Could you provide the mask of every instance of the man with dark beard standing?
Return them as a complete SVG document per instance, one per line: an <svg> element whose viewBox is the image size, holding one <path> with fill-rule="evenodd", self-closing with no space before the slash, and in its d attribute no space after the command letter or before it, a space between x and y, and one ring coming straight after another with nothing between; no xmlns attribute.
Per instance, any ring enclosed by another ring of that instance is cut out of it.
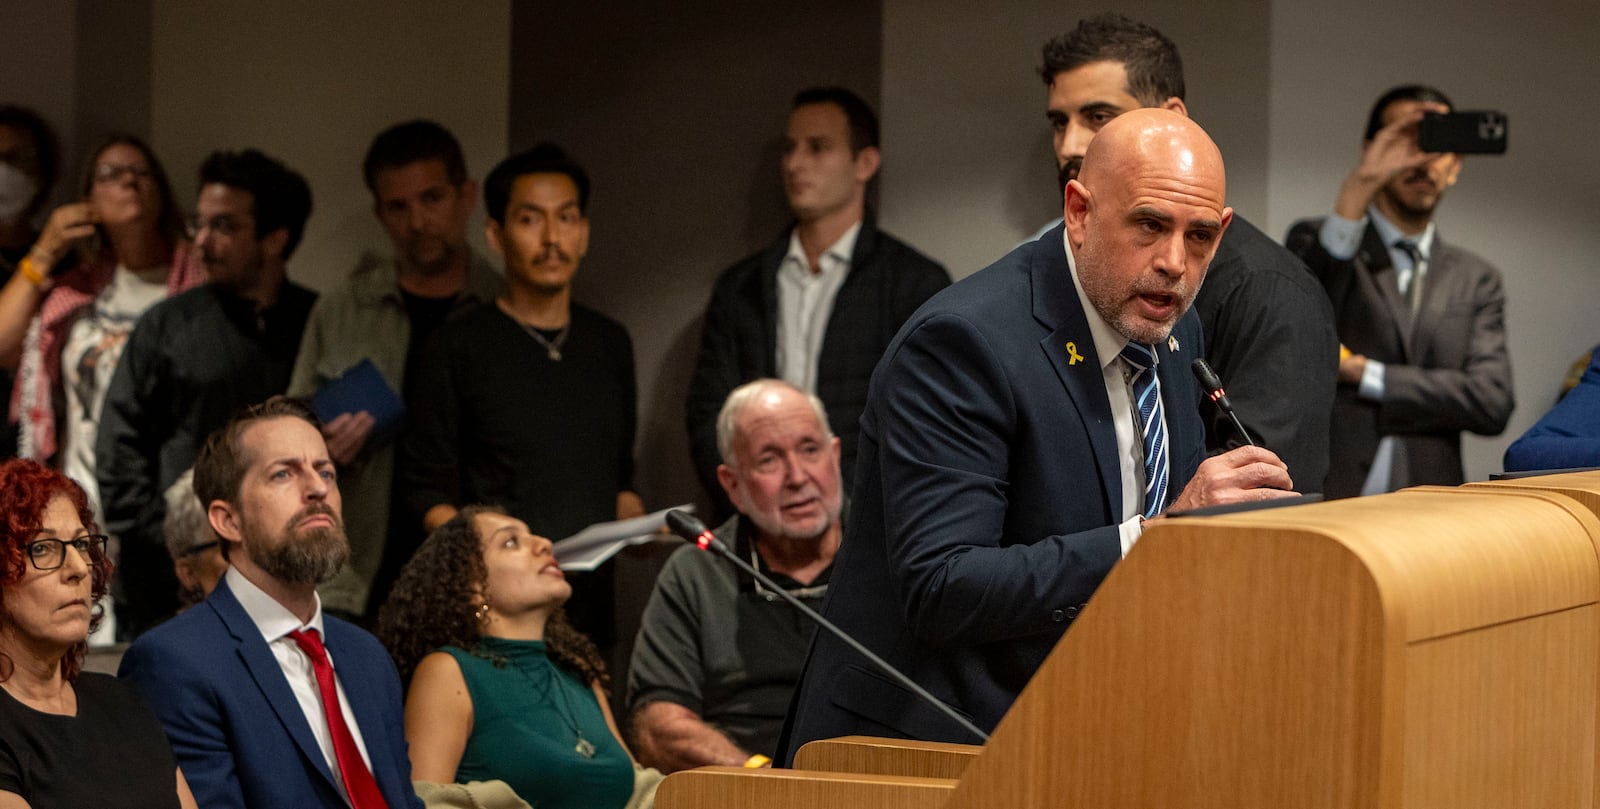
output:
<svg viewBox="0 0 1600 809"><path fill-rule="evenodd" d="M232 567L207 600L139 638L126 652L118 675L139 687L160 718L198 803L208 807L284 806L422 807L411 786L399 678L383 647L368 633L324 613L315 586L333 575L349 557L335 470L316 418L305 406L279 396L242 413L208 438L195 467L195 491Z"/></svg>
<svg viewBox="0 0 1600 809"><path fill-rule="evenodd" d="M1331 306L1299 260L1237 213L1222 237L1193 305L1205 335L1205 357L1225 384L1239 418L1255 442L1274 451L1287 465L1300 492L1321 492L1329 457L1329 416L1334 398L1337 344ZM1177 45L1152 26L1108 12L1085 20L1043 45L1041 75L1047 88L1047 111L1061 190L1078 174L1088 145L1107 122L1132 109L1161 108L1188 116L1183 66ZM1202 405L1207 451L1213 453L1242 445L1247 440L1225 414L1208 399Z"/></svg>
<svg viewBox="0 0 1600 809"><path fill-rule="evenodd" d="M1418 126L1426 112L1448 113L1452 105L1443 92L1420 84L1392 88L1375 103L1369 115L1360 159L1340 187L1331 217L1295 223L1285 242L1319 277L1333 304L1342 351L1331 428L1333 452L1324 491L1330 498L1379 493L1422 484L1457 485L1465 480L1461 449L1461 431L1497 436L1504 429L1514 404L1504 321L1505 295L1499 271L1480 257L1438 239L1433 219L1436 206L1460 175L1459 155L1425 153L1418 146Z"/></svg>

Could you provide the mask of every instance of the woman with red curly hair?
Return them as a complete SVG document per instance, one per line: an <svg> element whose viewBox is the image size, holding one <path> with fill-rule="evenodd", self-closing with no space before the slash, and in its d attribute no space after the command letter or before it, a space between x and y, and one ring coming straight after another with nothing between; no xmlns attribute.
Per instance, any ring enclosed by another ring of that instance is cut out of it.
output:
<svg viewBox="0 0 1600 809"><path fill-rule="evenodd" d="M97 604L108 588L112 567L106 553L106 536L98 534L84 490L63 474L26 459L0 463L0 809L45 809L49 807L192 807L196 806L156 716L128 687L108 675L81 672L89 633L101 616Z"/></svg>

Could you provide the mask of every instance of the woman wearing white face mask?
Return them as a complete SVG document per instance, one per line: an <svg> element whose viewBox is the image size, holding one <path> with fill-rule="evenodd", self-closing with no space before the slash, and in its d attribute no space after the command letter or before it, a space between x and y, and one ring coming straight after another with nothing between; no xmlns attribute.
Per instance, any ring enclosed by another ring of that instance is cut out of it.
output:
<svg viewBox="0 0 1600 809"><path fill-rule="evenodd" d="M14 105L0 105L0 285L10 279L39 236L35 221L55 184L59 169L60 149L54 130L34 110ZM0 458L15 455L17 428L7 419L0 419ZM7 370L0 370L0 400L9 403L12 389L12 374Z"/></svg>
<svg viewBox="0 0 1600 809"><path fill-rule="evenodd" d="M18 369L10 403L10 416L19 426L17 455L49 462L86 486L99 514L95 486L94 439L105 394L129 332L146 307L202 281L202 274L183 237L183 218L161 166L147 145L132 135L111 136L94 154L81 186L82 201L57 207L0 294L0 365Z"/></svg>

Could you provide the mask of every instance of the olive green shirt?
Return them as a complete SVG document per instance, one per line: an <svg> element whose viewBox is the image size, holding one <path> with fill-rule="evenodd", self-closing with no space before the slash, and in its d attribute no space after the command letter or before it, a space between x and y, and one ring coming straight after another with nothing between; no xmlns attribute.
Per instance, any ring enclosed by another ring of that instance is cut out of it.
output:
<svg viewBox="0 0 1600 809"><path fill-rule="evenodd" d="M370 359L392 388L402 394L411 327L398 280L398 269L393 258L366 253L345 283L319 297L311 312L290 381L287 395L308 398L329 382L364 359ZM369 443L351 465L339 469L339 487L343 503L343 516L351 550L351 562L319 590L324 606L359 616L365 611L369 591L381 563L388 535L396 439ZM455 302L451 316L503 292L504 280L480 255L472 253L465 285Z"/></svg>

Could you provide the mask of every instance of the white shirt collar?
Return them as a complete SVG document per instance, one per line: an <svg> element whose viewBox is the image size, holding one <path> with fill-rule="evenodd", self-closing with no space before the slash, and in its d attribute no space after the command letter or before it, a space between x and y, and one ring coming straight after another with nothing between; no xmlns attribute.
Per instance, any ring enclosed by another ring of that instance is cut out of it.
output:
<svg viewBox="0 0 1600 809"><path fill-rule="evenodd" d="M1435 234L1435 223L1430 221L1421 235L1414 237L1404 234L1393 222L1388 219L1374 206L1369 206L1368 211L1370 220L1387 248L1393 249L1397 241L1403 239L1413 241L1417 246L1420 254L1426 261L1431 255L1431 247Z"/></svg>
<svg viewBox="0 0 1600 809"><path fill-rule="evenodd" d="M1087 320L1100 366L1104 369L1117 360L1129 339L1103 318L1084 293L1069 238L1063 230L1063 243L1073 282Z"/></svg>
<svg viewBox="0 0 1600 809"><path fill-rule="evenodd" d="M825 274L830 270L830 266L849 266L861 226L859 219L834 243L825 250L819 260L819 267L821 274ZM787 252L784 261L785 267L795 267L809 275L809 264L798 236L798 227L792 229Z"/></svg>
<svg viewBox="0 0 1600 809"><path fill-rule="evenodd" d="M303 626L293 613L248 579L233 566L224 574L229 588L268 644L285 637L291 632L306 628L315 629L322 638L326 639L320 596L316 596L316 608L311 620Z"/></svg>

